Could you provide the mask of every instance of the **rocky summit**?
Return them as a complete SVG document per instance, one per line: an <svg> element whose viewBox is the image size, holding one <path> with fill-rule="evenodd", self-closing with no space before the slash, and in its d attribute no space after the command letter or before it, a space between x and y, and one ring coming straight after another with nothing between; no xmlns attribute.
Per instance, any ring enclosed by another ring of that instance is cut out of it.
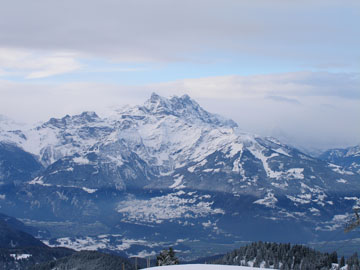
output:
<svg viewBox="0 0 360 270"><path fill-rule="evenodd" d="M358 152L350 150L333 150L317 158L308 155L273 138L259 136L242 131L234 121L208 112L188 96L165 98L154 93L143 105L118 109L109 117L103 118L92 112L55 119L27 129L5 125L0 125L0 211L21 218L23 222L48 230L52 235L42 239L46 243L53 246L63 246L79 249L97 249L110 250L128 255L144 256L154 254L165 246L172 245L185 257L196 256L196 251L202 248L206 251L206 243L233 244L243 241L264 240L302 242L327 240L331 235L338 235L352 214L352 208L360 204L360 185ZM207 250L210 256L216 250Z"/></svg>

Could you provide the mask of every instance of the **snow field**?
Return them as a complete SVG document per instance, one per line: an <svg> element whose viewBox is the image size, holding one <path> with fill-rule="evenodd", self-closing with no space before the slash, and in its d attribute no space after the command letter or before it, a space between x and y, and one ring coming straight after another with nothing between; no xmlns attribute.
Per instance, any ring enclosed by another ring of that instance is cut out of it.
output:
<svg viewBox="0 0 360 270"><path fill-rule="evenodd" d="M147 269L156 270L249 270L262 269L267 270L264 268L260 268L250 267L240 266L220 265L200 264L189 264L185 265L176 265L168 266L152 267Z"/></svg>

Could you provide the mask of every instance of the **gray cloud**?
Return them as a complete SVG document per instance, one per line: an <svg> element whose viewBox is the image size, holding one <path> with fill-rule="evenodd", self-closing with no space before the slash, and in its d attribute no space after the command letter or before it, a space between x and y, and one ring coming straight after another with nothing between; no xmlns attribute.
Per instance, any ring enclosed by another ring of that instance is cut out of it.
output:
<svg viewBox="0 0 360 270"><path fill-rule="evenodd" d="M359 87L360 83L360 73L340 73L318 72L289 72L285 73L243 76L238 75L228 76L223 76L193 79L185 79L174 82L158 84L161 89L174 88L184 91L190 91L199 97L205 97L221 99L231 97L237 99L247 97L258 97L262 98L271 97L281 97L288 100L300 100L300 98L327 97L331 97L353 99L360 99L360 93Z"/></svg>
<svg viewBox="0 0 360 270"><path fill-rule="evenodd" d="M120 1L114 0L94 1L96 0L58 1L39 0L35 1L15 0L3 2L0 11L0 45L4 47L23 47L38 50L64 50L124 61L204 61L204 54L208 61L217 61L224 54L241 59L250 55L272 61L294 61L298 64L318 66L324 65L359 67L360 29L354 26L359 23L359 1L339 1L331 0L307 1L260 0L248 1L227 0L221 1L204 1L130 0Z"/></svg>
<svg viewBox="0 0 360 270"><path fill-rule="evenodd" d="M266 98L271 100L280 102L284 102L292 104L300 105L301 103L296 99L290 98L279 96L267 96Z"/></svg>

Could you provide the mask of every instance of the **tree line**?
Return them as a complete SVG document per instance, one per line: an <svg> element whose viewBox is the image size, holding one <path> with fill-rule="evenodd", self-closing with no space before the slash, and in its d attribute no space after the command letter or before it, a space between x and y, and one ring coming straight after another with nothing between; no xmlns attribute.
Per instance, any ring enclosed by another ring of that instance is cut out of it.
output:
<svg viewBox="0 0 360 270"><path fill-rule="evenodd" d="M214 264L234 265L247 266L271 268L285 270L321 270L338 269L345 266L345 260L343 256L338 262L338 256L336 252L328 253L323 253L302 245L295 245L279 243L260 242L262 241L247 245L228 253L221 258L214 261ZM358 255L357 252L346 260L348 266L347 270L360 270Z"/></svg>

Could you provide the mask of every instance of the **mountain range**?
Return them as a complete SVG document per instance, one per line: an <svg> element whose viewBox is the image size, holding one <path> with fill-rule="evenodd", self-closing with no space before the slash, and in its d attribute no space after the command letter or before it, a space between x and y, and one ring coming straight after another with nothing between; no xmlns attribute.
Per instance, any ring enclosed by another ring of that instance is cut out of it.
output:
<svg viewBox="0 0 360 270"><path fill-rule="evenodd" d="M347 170L352 171L358 174L360 173L360 145L355 146L341 149L330 149L326 151L319 156L320 159L336 164L341 166Z"/></svg>
<svg viewBox="0 0 360 270"><path fill-rule="evenodd" d="M172 245L185 257L195 257L198 250L206 250L210 256L216 251L207 249L207 243L217 243L221 246L256 240L304 242L325 240L338 233L352 215L352 208L360 204L359 147L330 150L318 157L313 157L275 139L243 132L234 121L208 112L188 96L165 98L154 93L143 105L119 108L111 116L103 118L92 112L60 118L55 118L30 128L22 128L0 123L0 211L18 217L24 222L48 231L51 235L41 236L44 242L53 246L65 246L77 249L100 249L140 256L155 254L164 246ZM339 239L348 237L340 234Z"/></svg>

